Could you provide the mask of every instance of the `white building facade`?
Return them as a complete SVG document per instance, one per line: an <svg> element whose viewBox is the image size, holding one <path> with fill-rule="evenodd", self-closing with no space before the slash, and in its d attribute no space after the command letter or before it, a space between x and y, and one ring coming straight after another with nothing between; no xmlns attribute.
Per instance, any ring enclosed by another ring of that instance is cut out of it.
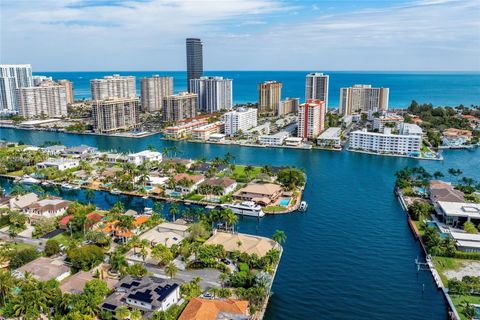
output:
<svg viewBox="0 0 480 320"><path fill-rule="evenodd" d="M385 128L384 133L369 132L363 131L355 131L351 133L349 143L349 149L378 153L402 155L410 155L413 153L419 153L422 145L422 137L418 135L398 135L392 134L390 128Z"/></svg>
<svg viewBox="0 0 480 320"><path fill-rule="evenodd" d="M237 108L236 110L228 112L223 115L223 120L225 124L225 135L232 136L240 132L238 131L244 132L249 129L257 126L257 109L251 108Z"/></svg>
<svg viewBox="0 0 480 320"><path fill-rule="evenodd" d="M153 75L152 77L146 78L146 77L141 79L141 102L142 110L146 112L157 112L162 110L163 98L170 95L173 95L173 77L161 77L158 75Z"/></svg>
<svg viewBox="0 0 480 320"><path fill-rule="evenodd" d="M59 85L52 82L45 82L37 87L22 87L18 89L17 88L18 110L19 115L25 118L48 117L62 117L67 116L67 95L65 86Z"/></svg>
<svg viewBox="0 0 480 320"><path fill-rule="evenodd" d="M329 80L329 76L325 74L321 73L311 73L306 76L305 100L313 99L314 100L320 100L324 101L325 105L325 114L328 110L328 100Z"/></svg>
<svg viewBox="0 0 480 320"><path fill-rule="evenodd" d="M233 79L225 79L222 77L201 77L198 79L190 79L190 92L194 93L198 95L198 110L207 113L212 113L224 110L231 110L233 105L232 87Z"/></svg>
<svg viewBox="0 0 480 320"><path fill-rule="evenodd" d="M132 98L136 97L136 84L134 76L121 76L117 74L110 76L106 76L102 79L94 79L90 81L91 92L92 100L102 100L110 98Z"/></svg>
<svg viewBox="0 0 480 320"><path fill-rule="evenodd" d="M0 65L0 114L13 114L18 113L17 89L23 87L32 87L33 85L32 69L30 64L24 64L22 65Z"/></svg>

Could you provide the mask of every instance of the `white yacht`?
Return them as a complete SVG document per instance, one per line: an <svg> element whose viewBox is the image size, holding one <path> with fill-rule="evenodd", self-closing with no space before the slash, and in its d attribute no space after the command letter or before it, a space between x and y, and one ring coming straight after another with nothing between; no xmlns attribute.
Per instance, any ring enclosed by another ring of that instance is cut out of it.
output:
<svg viewBox="0 0 480 320"><path fill-rule="evenodd" d="M65 189L73 189L74 187L74 186L66 182L65 182L61 184L61 187Z"/></svg>
<svg viewBox="0 0 480 320"><path fill-rule="evenodd" d="M111 190L110 193L116 195L121 194L121 191L119 189L115 188Z"/></svg>
<svg viewBox="0 0 480 320"><path fill-rule="evenodd" d="M51 184L51 183L47 181L43 181L41 184L41 185L46 186L52 185Z"/></svg>
<svg viewBox="0 0 480 320"><path fill-rule="evenodd" d="M298 209L298 210L303 212L307 211L308 205L306 201L301 201L300 205Z"/></svg>
<svg viewBox="0 0 480 320"><path fill-rule="evenodd" d="M149 207L145 207L144 210L144 214L148 215L152 215L153 213L153 209Z"/></svg>
<svg viewBox="0 0 480 320"><path fill-rule="evenodd" d="M27 175L25 175L25 177L24 175L20 181L21 183L28 184L39 184L40 182L40 180L38 180Z"/></svg>
<svg viewBox="0 0 480 320"><path fill-rule="evenodd" d="M261 206L257 205L252 201L246 201L239 203L227 204L223 204L222 207L226 208L230 208L235 214L249 216L259 217L263 217L265 214L262 210Z"/></svg>

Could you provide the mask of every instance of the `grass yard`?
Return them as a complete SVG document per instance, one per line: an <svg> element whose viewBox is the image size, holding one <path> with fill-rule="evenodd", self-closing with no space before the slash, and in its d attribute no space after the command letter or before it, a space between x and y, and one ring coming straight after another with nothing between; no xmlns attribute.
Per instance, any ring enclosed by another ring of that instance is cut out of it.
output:
<svg viewBox="0 0 480 320"><path fill-rule="evenodd" d="M480 305L480 296L462 295L451 295L452 300L458 313L459 313L462 320L469 320L463 313L463 308L462 306L466 300L468 302L471 304L475 304Z"/></svg>
<svg viewBox="0 0 480 320"><path fill-rule="evenodd" d="M204 197L204 196L196 194L194 194L192 195L187 198L188 200L199 201L203 199Z"/></svg>
<svg viewBox="0 0 480 320"><path fill-rule="evenodd" d="M273 213L278 212L285 211L286 208L283 206L276 205L274 206L268 206L262 209L265 213Z"/></svg>
<svg viewBox="0 0 480 320"><path fill-rule="evenodd" d="M66 232L59 234L51 239L53 239L57 241L61 244L62 244L67 247L70 243L72 240L67 232Z"/></svg>
<svg viewBox="0 0 480 320"><path fill-rule="evenodd" d="M432 257L436 269L439 273L445 286L448 286L448 278L444 275L444 271L449 270L456 270L460 268L464 260L460 259L453 258L447 257Z"/></svg>

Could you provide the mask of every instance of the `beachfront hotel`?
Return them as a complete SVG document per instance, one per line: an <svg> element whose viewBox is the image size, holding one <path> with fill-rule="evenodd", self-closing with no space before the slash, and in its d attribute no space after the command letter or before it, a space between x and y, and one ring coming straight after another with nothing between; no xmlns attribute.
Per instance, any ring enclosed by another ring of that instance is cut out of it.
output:
<svg viewBox="0 0 480 320"><path fill-rule="evenodd" d="M257 126L257 109L251 108L238 108L234 110L229 112L228 112L223 115L223 120L225 124L225 135L232 136L240 132L244 132L251 128Z"/></svg>
<svg viewBox="0 0 480 320"><path fill-rule="evenodd" d="M174 86L173 81L173 77L161 77L158 75L154 75L151 77L145 77L141 79L141 105L142 111L151 113L161 111L163 103L163 98L170 95L173 95L173 90Z"/></svg>
<svg viewBox="0 0 480 320"><path fill-rule="evenodd" d="M196 117L197 113L197 108L198 98L197 94L190 93L186 92L181 92L180 94L167 96L163 98L163 111L162 113L164 122L176 122L184 120L190 118Z"/></svg>
<svg viewBox="0 0 480 320"><path fill-rule="evenodd" d="M67 98L66 87L49 80L47 81L43 81L38 87L22 87L17 89L18 107L18 111L19 115L25 118L48 117L62 117L67 116Z"/></svg>
<svg viewBox="0 0 480 320"><path fill-rule="evenodd" d="M225 79L222 77L214 76L216 77L201 77L198 79L191 79L189 84L190 86L190 92L198 95L198 111L206 113L212 113L224 110L231 110L233 105L232 88L232 79Z"/></svg>
<svg viewBox="0 0 480 320"><path fill-rule="evenodd" d="M96 100L92 102L92 114L94 122L94 131L104 133L114 132L120 130L128 130L136 127L139 115L139 98L111 98L113 99L101 100Z"/></svg>
<svg viewBox="0 0 480 320"><path fill-rule="evenodd" d="M325 111L325 105L323 101L319 100L310 100L312 99L306 101L306 103L300 105L298 109L298 126L297 137L305 139L313 139L317 137L324 129Z"/></svg>
<svg viewBox="0 0 480 320"><path fill-rule="evenodd" d="M358 84L348 88L340 88L340 114L344 115L350 115L355 113L384 111L388 110L389 94L389 88L372 88L371 85L358 85Z"/></svg>
<svg viewBox="0 0 480 320"><path fill-rule="evenodd" d="M203 74L203 44L200 38L186 38L186 49L187 71L187 81L188 91L191 92L191 84L190 80L200 78Z"/></svg>
<svg viewBox="0 0 480 320"><path fill-rule="evenodd" d="M30 64L9 65L5 65L0 65L0 114L14 114L18 112L18 108L17 89L23 87L33 87L32 69Z"/></svg>
<svg viewBox="0 0 480 320"><path fill-rule="evenodd" d="M260 83L258 86L259 101L258 102L258 111L259 115L273 115L278 108L281 100L281 95L282 83L275 81L265 81L264 83Z"/></svg>
<svg viewBox="0 0 480 320"><path fill-rule="evenodd" d="M325 114L328 110L328 100L329 80L329 76L325 74L321 73L309 73L306 77L305 100L313 99L314 100L320 100L324 101L325 105Z"/></svg>
<svg viewBox="0 0 480 320"><path fill-rule="evenodd" d="M90 81L91 92L92 100L102 100L112 98L132 98L136 97L136 85L134 76L122 76L115 74L111 76L106 76L102 79L94 79Z"/></svg>
<svg viewBox="0 0 480 320"><path fill-rule="evenodd" d="M372 132L367 132L366 129L361 131L355 131L351 133L349 143L349 150L356 150L377 153L382 153L400 155L420 155L420 152L422 144L422 136L414 134L391 134L391 128L385 127L384 129L384 133Z"/></svg>

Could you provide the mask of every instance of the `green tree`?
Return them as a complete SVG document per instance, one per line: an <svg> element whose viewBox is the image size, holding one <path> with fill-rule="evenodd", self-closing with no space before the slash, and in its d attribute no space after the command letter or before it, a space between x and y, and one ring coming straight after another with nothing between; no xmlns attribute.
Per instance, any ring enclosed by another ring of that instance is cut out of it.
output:
<svg viewBox="0 0 480 320"><path fill-rule="evenodd" d="M126 270L125 268L126 273L139 278L144 277L148 272L146 268L141 264L132 264L134 265L127 266Z"/></svg>
<svg viewBox="0 0 480 320"><path fill-rule="evenodd" d="M413 220L420 221L420 220L428 218L433 211L433 207L431 204L424 202L418 201L414 201L412 205L408 208L408 210Z"/></svg>
<svg viewBox="0 0 480 320"><path fill-rule="evenodd" d="M304 173L300 170L295 168L285 168L287 169L283 169L278 172L277 177L278 181L283 184L286 188L292 190L296 188L296 187L300 187L304 185L305 181L305 177Z"/></svg>
<svg viewBox="0 0 480 320"><path fill-rule="evenodd" d="M142 318L142 314L140 310L136 309L134 310L130 313L130 320L141 320Z"/></svg>
<svg viewBox="0 0 480 320"><path fill-rule="evenodd" d="M280 244L284 244L287 239L287 237L284 231L280 230L276 230L272 237L272 239Z"/></svg>
<svg viewBox="0 0 480 320"><path fill-rule="evenodd" d="M115 313L116 318L121 320L128 319L130 315L130 310L125 306L121 306L119 307L118 307Z"/></svg>
<svg viewBox="0 0 480 320"><path fill-rule="evenodd" d="M158 244L151 250L151 254L154 259L159 260L159 264L166 265L171 262L174 258L173 254L169 248L162 244Z"/></svg>
<svg viewBox="0 0 480 320"><path fill-rule="evenodd" d="M95 245L86 245L86 246L70 248L67 252L67 260L72 263L72 268L76 270L82 270L87 271L101 263L103 260L103 253L102 249Z"/></svg>
<svg viewBox="0 0 480 320"><path fill-rule="evenodd" d="M0 296L2 300L2 305L5 305L7 299L11 294L14 287L16 281L15 279L9 270L1 270L0 268Z"/></svg>
<svg viewBox="0 0 480 320"><path fill-rule="evenodd" d="M58 241L54 239L48 239L45 246L44 252L46 256L51 256L60 252L60 245Z"/></svg>
<svg viewBox="0 0 480 320"><path fill-rule="evenodd" d="M470 234L477 234L478 232L477 228L475 226L472 222L468 221L467 220L464 224L464 231Z"/></svg>
<svg viewBox="0 0 480 320"><path fill-rule="evenodd" d="M176 274L178 272L178 268L173 262L169 262L165 267L165 274L169 276L171 278L173 278Z"/></svg>

